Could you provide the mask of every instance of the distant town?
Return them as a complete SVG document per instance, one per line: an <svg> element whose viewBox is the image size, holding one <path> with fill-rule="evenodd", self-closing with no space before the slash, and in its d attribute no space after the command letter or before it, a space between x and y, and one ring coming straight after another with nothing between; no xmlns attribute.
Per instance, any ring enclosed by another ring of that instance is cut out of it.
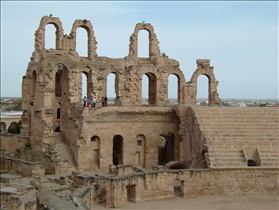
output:
<svg viewBox="0 0 279 210"><path fill-rule="evenodd" d="M221 99L222 103L222 106L231 107L279 107L279 100L277 99ZM0 110L1 112L14 111L21 111L21 104L22 100L21 97L1 97L0 104ZM208 104L208 100L204 98L198 98L196 104L201 106L205 106ZM174 105L178 104L177 99L171 98L170 97L169 102L169 103ZM108 98L108 104L114 104L114 98ZM143 105L147 105L148 103L146 98L143 98Z"/></svg>

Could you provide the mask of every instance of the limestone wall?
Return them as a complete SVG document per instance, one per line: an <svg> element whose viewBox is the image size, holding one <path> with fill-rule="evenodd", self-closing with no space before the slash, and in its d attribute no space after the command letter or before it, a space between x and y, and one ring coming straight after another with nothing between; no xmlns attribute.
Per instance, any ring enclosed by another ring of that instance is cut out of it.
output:
<svg viewBox="0 0 279 210"><path fill-rule="evenodd" d="M20 175L24 177L40 176L44 176L45 174L45 170L44 165L40 163L30 162L18 159L8 157L4 157L3 164L3 166L1 166L6 172L11 174Z"/></svg>
<svg viewBox="0 0 279 210"><path fill-rule="evenodd" d="M174 186L176 182L180 183L180 190L182 198L183 197L205 195L247 195L278 194L279 185L279 181L278 177L279 173L278 168L241 168L214 170L186 170L145 173L134 175L128 178L124 177L112 178L106 186L107 188L107 206L113 207L122 206L129 200L135 202L139 202L149 200L163 199L171 197L174 197Z"/></svg>
<svg viewBox="0 0 279 210"><path fill-rule="evenodd" d="M113 164L113 139L117 137L121 138L121 148L119 153L121 161L120 165L124 164L141 165L147 168L151 168L155 165L158 165L158 154L159 140L160 136L170 132L174 135L173 140L173 144L172 160L179 160L179 152L180 137L178 134L179 119L174 111L171 107L151 108L106 107L96 110L85 110L83 115L82 133L77 142L77 137L72 135L72 131L67 132L65 129L63 133L71 146L71 150L76 150L75 159L79 170L95 170L99 169L103 170L107 170L109 164ZM96 154L94 158L94 149ZM139 159L135 162L137 157Z"/></svg>
<svg viewBox="0 0 279 210"><path fill-rule="evenodd" d="M11 134L7 133L5 134L0 134L0 143L1 147L5 149L7 151L11 153L15 154L17 148L21 148L24 147L26 142L23 140L18 138L19 135L15 134Z"/></svg>

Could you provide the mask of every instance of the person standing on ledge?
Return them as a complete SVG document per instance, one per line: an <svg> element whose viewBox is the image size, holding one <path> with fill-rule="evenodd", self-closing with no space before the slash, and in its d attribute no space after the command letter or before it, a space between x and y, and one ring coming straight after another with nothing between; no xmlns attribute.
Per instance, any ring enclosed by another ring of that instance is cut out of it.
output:
<svg viewBox="0 0 279 210"><path fill-rule="evenodd" d="M107 100L108 100L106 96L105 95L104 101L105 101L104 105L107 106Z"/></svg>
<svg viewBox="0 0 279 210"><path fill-rule="evenodd" d="M96 105L96 98L94 96L91 102L92 104L90 105L93 105L93 109Z"/></svg>
<svg viewBox="0 0 279 210"><path fill-rule="evenodd" d="M105 102L105 98L103 97L102 96L101 103L102 101L102 106L104 106Z"/></svg>
<svg viewBox="0 0 279 210"><path fill-rule="evenodd" d="M86 96L84 96L83 101L83 107L87 107L86 106L87 99Z"/></svg>

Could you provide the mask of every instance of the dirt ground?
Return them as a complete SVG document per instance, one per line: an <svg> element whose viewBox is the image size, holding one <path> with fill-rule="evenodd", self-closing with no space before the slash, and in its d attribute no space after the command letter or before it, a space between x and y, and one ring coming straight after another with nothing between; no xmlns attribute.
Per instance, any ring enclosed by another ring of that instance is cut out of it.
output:
<svg viewBox="0 0 279 210"><path fill-rule="evenodd" d="M232 196L223 196L200 196L183 198L178 196L176 196L173 198L162 200L147 201L138 203L129 202L125 205L121 207L117 207L116 209L168 209L174 210L177 209L201 209L234 210L238 210L242 209L247 210L253 209L254 210L267 210L265 209L274 210L279 210L279 195L254 195ZM94 209L105 209L105 204L99 204L94 206Z"/></svg>

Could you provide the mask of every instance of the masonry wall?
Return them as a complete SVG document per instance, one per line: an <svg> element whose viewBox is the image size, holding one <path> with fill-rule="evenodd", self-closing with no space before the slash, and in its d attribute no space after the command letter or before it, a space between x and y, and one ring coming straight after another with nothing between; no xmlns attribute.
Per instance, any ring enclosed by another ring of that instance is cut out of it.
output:
<svg viewBox="0 0 279 210"><path fill-rule="evenodd" d="M272 194L278 195L279 183L279 172L278 168L250 168L238 168L214 170L202 169L204 170L186 170L145 173L129 176L131 177L120 177L111 179L107 184L107 206L114 207L121 206L127 203L128 199L134 202L139 202L149 200L165 199L166 198L174 197L174 180L181 180L181 196L183 197L205 195L255 195ZM131 191L131 186L135 186L133 188Z"/></svg>
<svg viewBox="0 0 279 210"><path fill-rule="evenodd" d="M12 134L6 133L8 134L1 134L0 137L0 147L5 149L7 151L14 154L17 148L21 148L25 146L25 142L18 139L18 136L20 135Z"/></svg>
<svg viewBox="0 0 279 210"><path fill-rule="evenodd" d="M78 166L78 170L108 170L108 165L113 163L113 138L116 136L122 136L122 142L121 148L122 152L122 164L138 165L137 164L135 159L138 154L138 163L144 167L151 169L154 165L158 165L158 144L160 135L171 132L174 136L173 142L174 140L173 150L169 152L173 154L173 160L179 160L179 152L180 136L178 135L179 119L174 110L170 107L151 108L111 107L105 107L98 110L90 109L85 110L83 114L82 134L77 141L75 136L67 135L67 131L63 131L70 144L73 148L71 149L78 151L75 155L75 160ZM98 161L97 165L91 163L95 161L94 159L94 151L98 150ZM137 145L140 139L142 145ZM72 130L68 132L72 135ZM92 138L96 136L96 141Z"/></svg>

